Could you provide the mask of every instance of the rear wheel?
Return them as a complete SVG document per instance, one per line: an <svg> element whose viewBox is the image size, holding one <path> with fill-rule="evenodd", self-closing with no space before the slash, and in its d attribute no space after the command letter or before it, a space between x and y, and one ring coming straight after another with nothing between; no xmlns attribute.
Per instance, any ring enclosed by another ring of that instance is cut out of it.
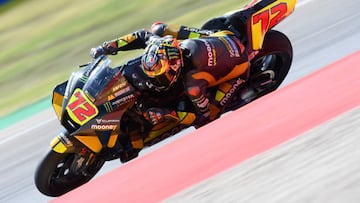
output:
<svg viewBox="0 0 360 203"><path fill-rule="evenodd" d="M260 51L251 61L250 73L250 77L249 82L258 92L257 98L277 89L281 84L287 75L289 71L292 61L293 55L292 46L290 41L287 36L278 31L272 30L266 34L264 41L263 47Z"/></svg>
<svg viewBox="0 0 360 203"><path fill-rule="evenodd" d="M104 163L104 160L94 160L85 169L76 166L79 164L81 165L84 160L81 157L74 153L66 153L62 154L55 152L51 150L42 161L38 167L35 174L35 184L39 191L46 195L51 196L59 196L89 181L100 170Z"/></svg>

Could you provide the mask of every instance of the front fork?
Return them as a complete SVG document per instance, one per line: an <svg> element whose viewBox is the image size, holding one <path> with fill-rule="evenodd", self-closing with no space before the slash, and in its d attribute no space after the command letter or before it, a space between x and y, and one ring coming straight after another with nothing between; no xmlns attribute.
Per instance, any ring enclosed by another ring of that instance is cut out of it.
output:
<svg viewBox="0 0 360 203"><path fill-rule="evenodd" d="M78 174L87 175L86 172L87 166L91 165L95 160L95 153L90 150L86 147L85 146L79 147L75 147L80 145L74 144L74 140L73 142L70 137L68 132L65 130L61 132L60 131L59 135L54 138L53 139L50 144L52 150L58 153L63 154L65 153L70 154L74 154L70 169L73 174Z"/></svg>
<svg viewBox="0 0 360 203"><path fill-rule="evenodd" d="M131 144L129 141L130 138L126 140L122 140L118 134L112 133L107 142L106 146L109 150L104 154L102 153L103 145L100 141L96 135L71 135L68 131L64 129L60 134L53 139L50 144L52 150L58 153L71 153L75 154L73 162L71 166L71 170L75 173L79 171L85 172L88 165L92 164L96 157L103 156L102 159L107 160L112 160L120 157L121 162L126 162L138 156L139 150L131 147L127 147L127 144Z"/></svg>

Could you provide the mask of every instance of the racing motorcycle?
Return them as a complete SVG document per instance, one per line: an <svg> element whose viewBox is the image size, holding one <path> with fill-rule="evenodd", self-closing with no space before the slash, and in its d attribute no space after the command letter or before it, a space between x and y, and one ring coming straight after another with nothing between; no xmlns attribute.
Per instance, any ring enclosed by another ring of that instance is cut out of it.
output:
<svg viewBox="0 0 360 203"><path fill-rule="evenodd" d="M171 94L167 92L159 93L145 90L146 78L140 67L140 57L130 60L126 64L116 67L111 67L111 60L105 56L101 56L87 64L81 66L81 69L71 75L69 80L58 85L54 88L52 101L54 109L63 129L51 142L51 148L39 165L35 174L35 184L39 191L48 196L59 196L89 181L101 168L105 161L119 159L125 162L137 157L139 150L146 146L150 146L186 128L190 127L196 118L194 107L185 94L181 86L172 88ZM243 77L238 75L236 68L229 74L220 80L219 84L208 89L212 103L216 108L218 115L237 109L260 97L276 90L285 78L290 68L292 60L292 46L288 38L283 33L271 29L277 24L292 13L295 7L296 0L263 0L257 2L253 5L220 17L210 20L203 25L201 29L216 30L232 27L234 32L246 33L247 51L250 61L250 66L246 82L240 85ZM178 119L169 119L154 126L144 119L143 114L144 110L155 105L172 109L177 109Z"/></svg>

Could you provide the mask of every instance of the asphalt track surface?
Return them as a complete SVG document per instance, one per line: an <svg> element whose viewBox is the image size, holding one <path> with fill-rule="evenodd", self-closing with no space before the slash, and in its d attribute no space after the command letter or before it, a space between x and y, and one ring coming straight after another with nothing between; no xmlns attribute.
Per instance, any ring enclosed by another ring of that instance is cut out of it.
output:
<svg viewBox="0 0 360 203"><path fill-rule="evenodd" d="M360 142L358 138L360 131L360 107L340 116L293 139L273 149L252 158L221 173L180 192L165 200L164 202L242 202L246 203L250 202L269 203L295 202L334 203L356 203L360 201L360 177L359 173L360 167L359 163L360 159Z"/></svg>
<svg viewBox="0 0 360 203"><path fill-rule="evenodd" d="M51 203L78 202L118 202L120 196L122 202L160 202L197 184L208 182L209 178L213 177L250 159L292 139L346 112L359 107L360 95L360 70L351 64L360 64L360 51L359 51L319 71L289 85L223 117L204 127L155 151L114 170L75 190L68 193ZM194 190L198 199L207 202L214 201L216 196L220 203L223 193L227 192L238 195L227 196L226 201L244 202L240 199L248 199L246 195L251 193L240 193L244 189L249 189L247 182L237 181L241 178L229 178L221 185L214 181L209 181L212 189L206 189L198 195L198 190ZM274 190L275 187L266 187L273 198L279 195L283 196L290 191L295 195L306 191L309 187L292 183L304 180L312 183L312 187L317 184L329 181L331 176L337 178L342 176L337 169L342 167L335 167L331 164L326 172L321 176L327 180L313 181L319 179L318 175L312 176L313 172L300 173L295 170L300 175L292 179L285 178L286 185L292 185L291 190ZM301 157L303 150L313 151L311 146L316 146L317 140L307 143L307 147L292 148L286 153L281 153L275 157L281 158L286 157L301 158L302 162L306 162L307 167L314 165L317 154ZM275 164L278 173L282 174L289 166ZM318 152L325 154L331 150L338 152L336 145L331 145L328 149ZM347 178L341 178L341 184L345 185L354 178L348 175ZM344 163L353 163L355 157L346 156ZM272 182L265 181L261 179L256 181L262 186ZM259 167L255 167L251 172L255 173L263 167L262 163ZM336 78L334 82L328 84L328 78ZM347 136L343 130L337 136ZM288 196L279 202L287 202ZM331 163L339 163L334 158ZM237 173L241 174L244 170L240 169ZM187 199L197 202L196 198ZM310 101L306 98L318 98ZM312 163L304 161L313 159ZM328 142L328 136L324 138ZM322 92L321 97L317 96ZM349 162L347 158L351 158Z"/></svg>
<svg viewBox="0 0 360 203"><path fill-rule="evenodd" d="M225 173L220 177L215 177L210 181L217 181L220 185L222 180L236 177L250 185L241 193L246 195L242 197L244 201L249 202L253 201L258 202L282 200L288 196L287 202L325 202L329 199L337 203L336 197L347 197L351 200L359 200L359 153L359 142L356 143L356 137L359 133L359 110L355 109L315 129L292 141L254 158L238 166L243 169L242 173L229 174ZM347 0L339 1L331 0L319 1L299 0L296 12L276 28L287 34L293 43L295 56L293 66L284 85L291 83L360 49L360 23L358 19L360 6L355 1ZM45 202L51 200L38 192L33 183L34 172L37 164L49 148L49 142L60 128L54 115L51 110L47 110L32 118L0 132L0 171L1 175L0 184L0 202ZM298 174L314 171L312 176L317 177L321 174L338 174L338 176L331 176L326 184L336 184L338 188L349 188L345 190L326 190L326 187L320 187L318 182L306 182L306 180L294 182L304 188L311 187L312 194L305 190L300 195L303 199L296 199L290 186L286 184L288 180L298 177ZM235 195L228 191L212 196L206 192L214 184L210 182L195 186L168 201L198 200L206 201L206 197L212 197L219 201L236 200ZM113 161L106 165L99 175L120 166L119 161ZM279 154L286 154L292 149L297 147L300 154L298 159L290 156L279 156ZM275 186L284 196L274 197L270 192ZM354 180L346 185L342 185L339 180L350 177ZM335 173L326 173L328 170L327 166L336 166ZM314 158L306 160L300 158L306 155ZM160 147L171 139L154 147L150 150ZM334 192L344 192L340 195L334 196ZM335 144L335 150L327 150ZM286 170L278 165L287 165ZM338 136L338 132L345 132L342 136ZM262 176L266 181L258 182ZM337 78L328 78L330 82ZM257 168L262 170L252 172ZM309 146L309 143L317 143ZM194 198L193 194L197 194Z"/></svg>

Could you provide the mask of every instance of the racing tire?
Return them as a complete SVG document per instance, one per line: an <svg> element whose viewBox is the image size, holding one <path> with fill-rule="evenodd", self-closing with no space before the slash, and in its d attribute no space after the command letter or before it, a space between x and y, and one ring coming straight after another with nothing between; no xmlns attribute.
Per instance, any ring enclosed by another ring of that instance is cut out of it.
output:
<svg viewBox="0 0 360 203"><path fill-rule="evenodd" d="M274 76L271 83L264 87L263 91L259 92L258 98L273 91L277 89L282 83L289 72L293 57L293 49L290 41L286 35L278 31L274 30L270 30L270 31L266 33L263 44L263 48L259 52L251 61L250 72L250 83L256 84L254 85L259 85L260 81L257 80L256 76L266 71L270 71L274 73ZM267 67L263 67L265 63Z"/></svg>
<svg viewBox="0 0 360 203"><path fill-rule="evenodd" d="M35 184L38 190L45 195L55 197L59 196L84 184L94 177L104 164L105 160L98 160L94 161L91 165L87 167L85 176L84 173L75 174L71 172L70 168L72 164L76 154L72 153L63 153L61 154L51 150L44 158L39 165L36 170L35 175Z"/></svg>

